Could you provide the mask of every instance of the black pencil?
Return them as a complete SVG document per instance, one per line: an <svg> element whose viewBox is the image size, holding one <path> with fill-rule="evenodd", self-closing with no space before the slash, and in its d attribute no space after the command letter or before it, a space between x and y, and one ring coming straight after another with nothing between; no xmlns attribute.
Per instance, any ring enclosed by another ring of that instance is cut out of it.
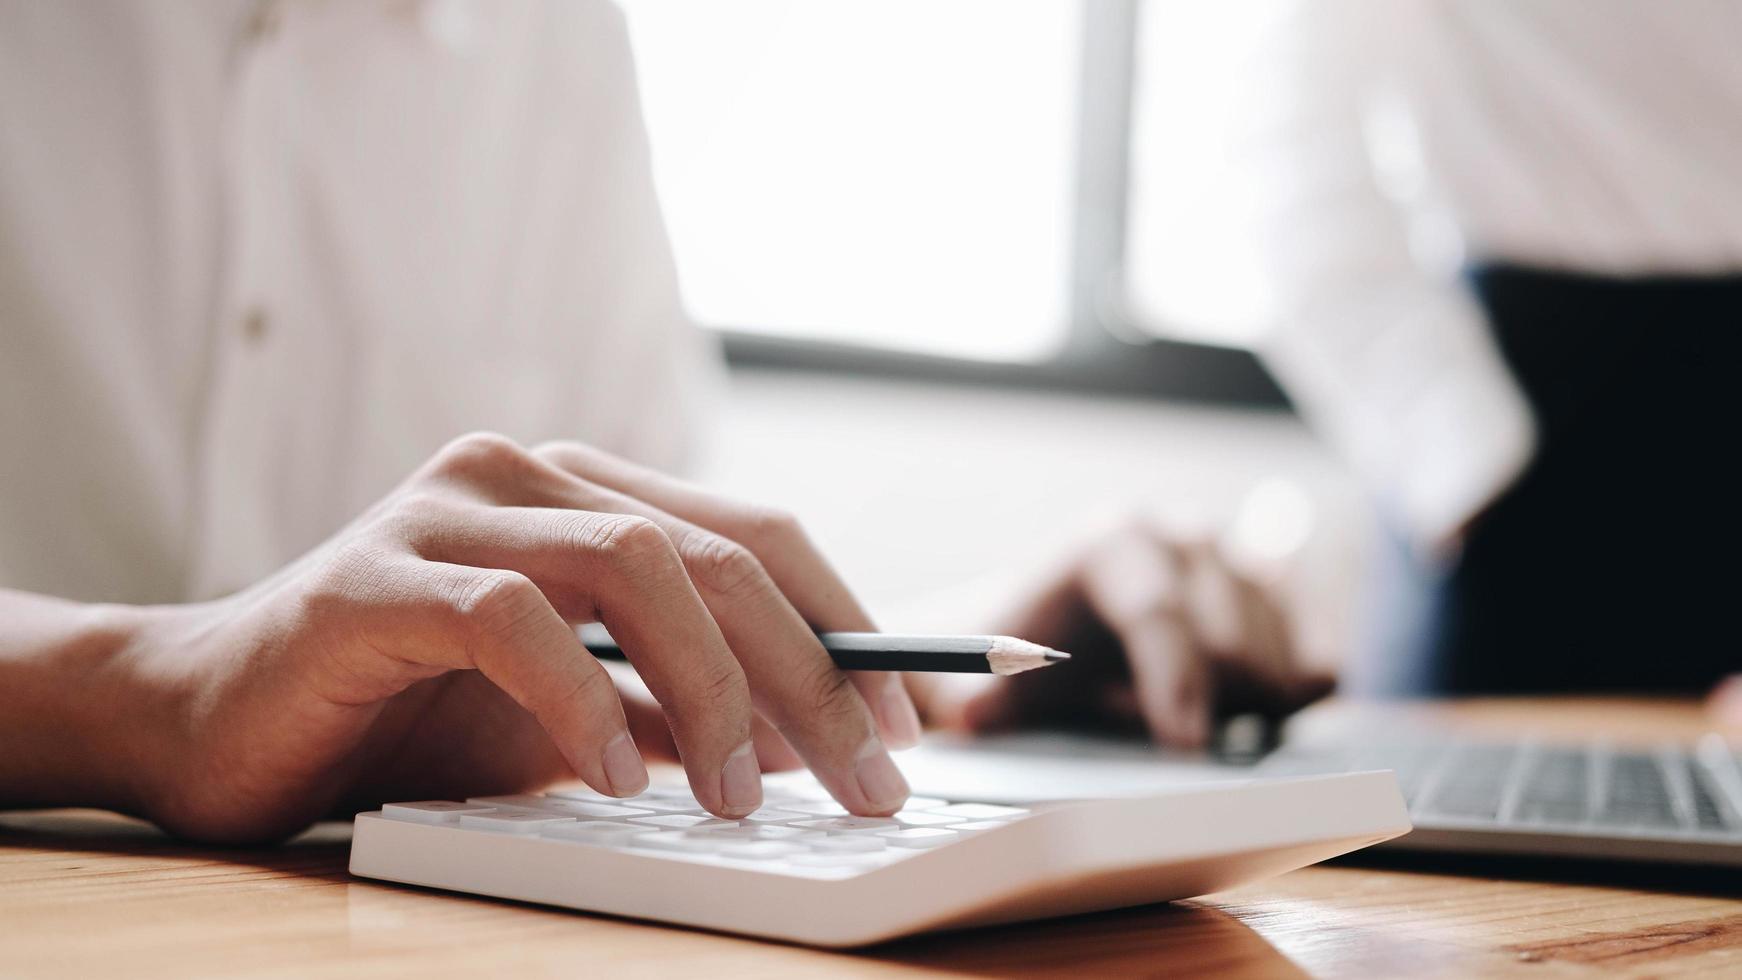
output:
<svg viewBox="0 0 1742 980"><path fill-rule="evenodd" d="M1009 636L913 635L877 633L827 632L817 636L838 666L848 670L1015 674L1070 659L1068 654ZM588 623L578 631L588 651L603 659L624 659L623 651L601 626Z"/></svg>

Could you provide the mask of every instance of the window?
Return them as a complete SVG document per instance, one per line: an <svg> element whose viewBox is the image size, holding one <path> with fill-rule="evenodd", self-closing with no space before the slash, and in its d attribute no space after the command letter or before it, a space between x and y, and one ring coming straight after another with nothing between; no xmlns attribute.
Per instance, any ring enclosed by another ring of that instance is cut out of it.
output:
<svg viewBox="0 0 1742 980"><path fill-rule="evenodd" d="M1244 146L1256 82L1261 82L1260 45L1287 12L1284 0L1243 0L1239 3L1152 3L1144 5L1137 29L1133 98L1129 211L1123 298L1126 313L1134 327L1148 334L1238 346L1249 343L1268 321L1270 304L1245 215L1257 181L1263 180Z"/></svg>
<svg viewBox="0 0 1742 980"><path fill-rule="evenodd" d="M1262 294L1243 244L1224 217L1230 181L1220 156L1226 92L1250 55L1252 34L1280 0L1238 4L1142 3L1120 0L623 0L635 44L660 187L688 305L700 321L784 351L831 345L1106 376L1120 374L1134 390L1148 386L1145 363L1174 359L1160 372L1194 377L1223 370L1188 346L1244 344L1263 317ZM1274 398L1274 391L1243 353L1242 397Z"/></svg>
<svg viewBox="0 0 1742 980"><path fill-rule="evenodd" d="M743 330L1004 361L1041 359L1062 342L1067 324L1079 8L1067 0L880 0L873 2L746 0L632 0L628 4L661 191L689 306L702 322Z"/></svg>

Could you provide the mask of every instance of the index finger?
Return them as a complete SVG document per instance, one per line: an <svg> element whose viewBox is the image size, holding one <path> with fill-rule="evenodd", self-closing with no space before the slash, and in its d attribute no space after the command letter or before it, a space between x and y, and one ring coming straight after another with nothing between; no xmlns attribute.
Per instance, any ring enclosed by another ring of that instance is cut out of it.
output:
<svg viewBox="0 0 1742 980"><path fill-rule="evenodd" d="M539 456L583 479L630 495L684 520L723 535L750 549L783 595L813 629L824 631L875 631L874 622L847 585L791 515L726 499L686 482L576 443L551 443L534 450ZM898 672L847 672L873 713L880 731L892 749L916 745L922 733L918 714Z"/></svg>
<svg viewBox="0 0 1742 980"><path fill-rule="evenodd" d="M814 633L749 550L729 538L673 516L635 497L599 486L553 466L551 473L558 483L523 490L521 497L551 508L635 514L653 522L667 534L692 582L751 684L753 702L765 722L760 733L773 760L801 758L844 807L860 815L883 815L899 809L909 793L906 784L876 733L872 715L848 677L832 661Z"/></svg>
<svg viewBox="0 0 1742 980"><path fill-rule="evenodd" d="M1085 600L1124 645L1142 715L1158 741L1195 748L1207 743L1210 723L1210 680L1208 666L1195 637L1181 585L1178 562L1166 548L1143 536L1120 534L1083 566L1081 583Z"/></svg>
<svg viewBox="0 0 1742 980"><path fill-rule="evenodd" d="M569 616L596 617L610 630L669 717L673 735L696 797L707 809L722 816L739 817L761 806L761 784L751 737L751 708L747 681L690 580L665 532L645 518L615 514L519 507L464 507L420 517L408 533L414 548L427 559L477 567L511 570L529 579Z"/></svg>

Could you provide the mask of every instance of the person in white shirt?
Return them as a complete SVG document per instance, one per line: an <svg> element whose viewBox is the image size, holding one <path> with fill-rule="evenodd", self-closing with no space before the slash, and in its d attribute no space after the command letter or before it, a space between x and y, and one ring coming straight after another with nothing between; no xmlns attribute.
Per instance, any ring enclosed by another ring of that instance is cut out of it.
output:
<svg viewBox="0 0 1742 980"><path fill-rule="evenodd" d="M865 612L788 516L718 498L659 473L683 458L714 363L682 312L653 189L622 14L603 0L105 3L0 2L0 689L0 806L82 804L128 809L186 836L240 841L284 836L329 811L395 799L515 790L575 774L601 792L627 796L646 786L643 754L681 758L698 799L717 815L739 817L760 805L760 766L807 764L849 811L892 813L908 790L886 750L918 739L919 719L896 674L850 676L834 668L809 628L871 629ZM613 630L658 703L620 695L568 624L599 618Z"/></svg>
<svg viewBox="0 0 1742 980"><path fill-rule="evenodd" d="M1734 507L1735 373L1742 362L1742 65L1742 7L1718 0L1649 4L1619 0L1406 1L1296 5L1272 26L1252 89L1244 174L1250 177L1256 241L1279 312L1260 353L1303 413L1366 481L1396 543L1381 558L1375 584L1381 617L1342 681L1347 690L1372 695L1620 689L1699 691L1742 669L1730 626L1733 577L1718 570L1742 545ZM1147 528L1113 535L1072 560L997 628L1084 655L1101 649L1104 669L1072 671L1084 689L1061 690L1062 676L1017 680L953 708L961 723L984 728L1091 713L1142 726L1168 742L1202 743L1217 707L1285 711L1322 694L1328 681L1301 668L1277 595L1207 542Z"/></svg>
<svg viewBox="0 0 1742 980"><path fill-rule="evenodd" d="M718 498L660 473L681 461L713 368L705 345L684 320L653 192L621 15L603 1L110 4L0 0L0 806L108 805L201 839L258 840L385 799L511 791L576 774L604 793L635 793L644 783L643 754L681 758L699 800L736 817L760 803L759 768L808 764L848 810L892 812L908 790L884 747L911 744L920 734L914 706L895 676L851 677L833 669L809 628L870 629L869 618L788 515ZM1410 542L1411 554L1497 553L1504 567L1513 544L1482 545L1485 528L1560 441L1511 336L1516 311L1563 299L1606 306L1592 275L1654 270L1681 317L1733 320L1742 207L1729 176L1742 156L1729 6L1346 4L1285 34L1276 57L1289 111L1276 115L1270 156L1289 178L1262 210L1274 277L1289 313L1269 346L1280 375L1305 409L1369 478ZM1325 682L1298 668L1275 598L1221 562L1213 547L1124 534L1069 566L1003 629L1112 656L1040 683L932 702L938 719L979 726L1111 710L1179 743L1202 742L1214 704L1289 706L1317 695ZM1362 131L1372 93L1389 92L1421 135L1424 180L1378 179ZM1548 569L1622 567L1622 597L1658 599L1626 563L1654 558L1607 521ZM625 645L658 704L616 690L576 642L571 622L602 618ZM1473 256L1514 262L1470 293L1445 263L1411 248L1449 225L1467 238ZM1671 519L1679 542L1727 483L1699 467L1678 472L1701 494L1685 512L1600 495L1572 509L1644 507ZM1186 579L1216 579L1239 613L1231 629L1209 629ZM1630 610L1613 589L1589 602L1635 629L1663 624L1656 604ZM1688 415L1674 449L1710 436L1710 422ZM1570 268L1573 294L1521 264Z"/></svg>

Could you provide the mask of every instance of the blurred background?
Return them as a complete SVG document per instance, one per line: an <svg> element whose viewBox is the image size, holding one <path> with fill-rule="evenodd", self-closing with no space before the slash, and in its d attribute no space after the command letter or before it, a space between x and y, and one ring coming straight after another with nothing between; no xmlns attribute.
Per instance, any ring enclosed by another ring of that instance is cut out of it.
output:
<svg viewBox="0 0 1742 980"><path fill-rule="evenodd" d="M1275 0L1222 4L1057 0L840 0L824 4L756 0L627 0L659 185L689 310L721 337L731 368L731 395L701 476L734 493L795 509L889 629L964 628L988 612L986 604L1096 530L1142 510L1203 527L1225 525L1253 491L1291 518L1274 532L1306 541L1285 568L1309 654L1324 658L1348 646L1371 527L1357 482L1304 426L1251 352L1269 318L1247 205L1265 190L1263 147L1251 134L1278 93L1262 53L1296 5Z"/></svg>

